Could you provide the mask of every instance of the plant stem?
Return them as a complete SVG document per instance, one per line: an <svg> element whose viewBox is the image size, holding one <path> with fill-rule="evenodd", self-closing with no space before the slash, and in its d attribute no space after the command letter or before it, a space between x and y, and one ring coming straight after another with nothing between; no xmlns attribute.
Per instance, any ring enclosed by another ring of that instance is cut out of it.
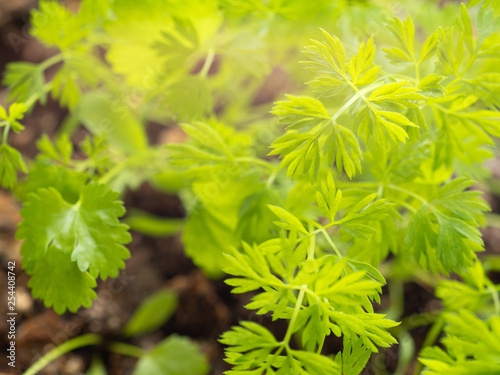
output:
<svg viewBox="0 0 500 375"><path fill-rule="evenodd" d="M433 345L436 340L439 336L441 332L444 325L445 321L441 314L435 321L426 337L422 346L421 351L427 347ZM413 375L419 375L423 368L423 364L417 361Z"/></svg>
<svg viewBox="0 0 500 375"><path fill-rule="evenodd" d="M2 143L3 145L7 145L7 140L10 129L10 124L8 121L5 126L2 139Z"/></svg>
<svg viewBox="0 0 500 375"><path fill-rule="evenodd" d="M100 343L102 339L101 335L95 334L87 334L80 336L76 337L67 341L50 351L34 363L23 375L35 375L52 361L65 354L76 349L87 346L96 345Z"/></svg>
<svg viewBox="0 0 500 375"><path fill-rule="evenodd" d="M324 227L321 227L319 230L321 231L333 249L339 258L341 258L343 257L339 250L326 231Z"/></svg>
<svg viewBox="0 0 500 375"><path fill-rule="evenodd" d="M390 301L390 307L387 312L387 318L394 320L399 320L403 312L404 304L404 291L403 284L402 280L396 279L392 279L388 284Z"/></svg>
<svg viewBox="0 0 500 375"><path fill-rule="evenodd" d="M425 204L429 203L424 198L417 194L413 192L395 185L391 184L385 186L387 187L387 188L405 193L420 201L424 204Z"/></svg>
<svg viewBox="0 0 500 375"><path fill-rule="evenodd" d="M303 285L302 285L295 305L293 313L284 338L282 342L283 346L288 346L288 344L290 340L293 333L293 329L297 318L299 313L302 306L302 303L306 293L307 285L305 284Z"/></svg>
<svg viewBox="0 0 500 375"><path fill-rule="evenodd" d="M115 353L127 356L139 358L143 356L146 352L146 351L136 346L120 342L111 342L108 347L109 350Z"/></svg>
<svg viewBox="0 0 500 375"><path fill-rule="evenodd" d="M204 64L202 68L199 73L200 77L205 77L207 76L211 66L212 66L214 60L215 54L215 52L211 47L208 51Z"/></svg>
<svg viewBox="0 0 500 375"><path fill-rule="evenodd" d="M64 56L60 53L49 58L38 65L38 68L43 71L63 60Z"/></svg>
<svg viewBox="0 0 500 375"><path fill-rule="evenodd" d="M412 337L406 330L401 332L398 336L399 348L399 355L397 367L395 371L394 370L394 375L406 375L407 369L411 362L414 356L415 352L415 343Z"/></svg>

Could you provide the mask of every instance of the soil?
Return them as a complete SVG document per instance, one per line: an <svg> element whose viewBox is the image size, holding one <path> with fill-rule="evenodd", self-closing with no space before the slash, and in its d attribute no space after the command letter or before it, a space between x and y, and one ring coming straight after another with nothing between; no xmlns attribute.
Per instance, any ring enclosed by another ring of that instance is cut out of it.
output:
<svg viewBox="0 0 500 375"><path fill-rule="evenodd" d="M98 333L110 340L120 340L148 349L172 333L188 336L198 343L207 355L212 367L211 374L219 375L229 368L223 360L223 348L218 342L219 335L241 320L250 320L264 324L279 337L285 333L286 326L270 322L269 316L260 316L243 308L252 295L233 295L223 280L210 280L184 254L180 235L167 238L154 238L133 232L133 240L129 246L131 257L118 278L99 282L97 289L98 297L90 309L81 309L75 314L67 313L60 316L37 300L33 300L27 285L29 278L22 270L19 252L20 245L14 236L20 217L18 204L9 192L0 190L0 285L0 316L4 317L7 298L5 284L8 261L16 261L17 334L16 338L17 370L8 368L5 354L9 346L6 339L7 321L0 318L0 374L20 374L41 355L57 345L81 334L93 332ZM7 62L19 60L37 62L44 60L54 52L43 48L25 33L29 7L36 1L0 2L0 71L4 69ZM130 339L120 338L120 331L136 309L146 297L163 288L171 288L179 293L179 306L174 315L159 331ZM89 367L93 356L102 355L109 375L123 375L132 374L136 359L107 352L98 347L81 348L63 356L46 367L40 374L83 374ZM12 137L8 140L28 158L36 154L35 142L42 133L53 134L68 113L51 100L44 107L37 106L25 120L26 130ZM183 209L177 196L162 193L145 184L136 191L129 191L124 198L127 209L134 207L164 217L182 217ZM408 283L404 285L405 304L403 316L433 309L440 304L431 291L415 283ZM272 101L286 88L282 71L276 69L256 100L256 105ZM500 254L500 229L488 228L484 232L487 252ZM390 374L397 366L398 346L394 345L372 360L385 362ZM177 133L164 133L164 128L151 123L148 130L151 140L180 137ZM324 346L324 352L337 352L341 347L341 340L330 336ZM415 340L417 353L429 327L423 327L411 332ZM491 204L499 211L498 198L490 196ZM381 308L387 307L388 300L384 297ZM6 91L2 87L0 99L5 97ZM367 366L366 374L372 374L371 366Z"/></svg>

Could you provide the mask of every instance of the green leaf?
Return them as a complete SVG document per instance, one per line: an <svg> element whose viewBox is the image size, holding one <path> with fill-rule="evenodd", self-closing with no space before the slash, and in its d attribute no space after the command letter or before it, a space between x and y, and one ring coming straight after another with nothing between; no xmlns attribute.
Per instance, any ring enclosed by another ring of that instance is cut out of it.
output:
<svg viewBox="0 0 500 375"><path fill-rule="evenodd" d="M362 338L354 336L355 337L344 336L343 340L342 361L342 375L356 375L361 374L366 365L366 364L370 357L371 352L367 346L363 342Z"/></svg>
<svg viewBox="0 0 500 375"><path fill-rule="evenodd" d="M278 222L273 222L278 226L283 228L287 230L296 230L305 234L308 234L308 232L303 225L299 219L292 214L280 207L268 205L269 209L277 216L286 223Z"/></svg>
<svg viewBox="0 0 500 375"><path fill-rule="evenodd" d="M438 56L437 70L447 75L453 75L458 76L458 72L463 56L463 34L460 33L456 41L455 36L454 28L446 28L448 29L439 28L437 32L437 58Z"/></svg>
<svg viewBox="0 0 500 375"><path fill-rule="evenodd" d="M159 329L172 315L177 307L178 299L177 294L168 290L163 290L155 293L144 300L124 327L123 332L125 336L133 336L148 333Z"/></svg>
<svg viewBox="0 0 500 375"><path fill-rule="evenodd" d="M237 247L240 243L240 239L237 235L236 231L239 215L239 209L244 199L253 194L260 188L255 176L250 175L239 179L226 180L222 186L215 185L210 181L198 181L193 184L193 190L197 198L191 207L184 230L183 238L186 254L192 258L194 263L206 273L212 277L220 277L225 263L223 253L228 252L231 247Z"/></svg>
<svg viewBox="0 0 500 375"><path fill-rule="evenodd" d="M171 236L181 231L184 225L184 220L182 219L159 217L137 209L132 209L124 221L130 228L132 230L155 237L166 237Z"/></svg>
<svg viewBox="0 0 500 375"><path fill-rule="evenodd" d="M365 262L355 260L346 258L347 264L352 268L354 272L359 271L363 271L369 276L376 281L382 284L386 284L386 281L382 274L374 267L370 264Z"/></svg>
<svg viewBox="0 0 500 375"><path fill-rule="evenodd" d="M391 328L400 324L385 318L385 315L372 313L354 314L343 314L342 312L334 311L330 311L330 319L334 322L339 325L344 335L354 337L357 335L361 337L363 344L366 348L373 352L379 352L375 345L383 347L388 347L398 341L386 331L387 328Z"/></svg>
<svg viewBox="0 0 500 375"><path fill-rule="evenodd" d="M79 268L76 263L71 260L71 254L63 249L58 248L56 244L50 244L46 250L43 258L34 265L28 268L23 264L28 274L33 275L27 285L31 288L33 297L42 299L46 307L53 307L57 314L61 314L68 310L74 313L82 306L89 308L92 303L92 299L98 298L96 294L93 290L96 286L96 280L87 272L82 272Z"/></svg>
<svg viewBox="0 0 500 375"><path fill-rule="evenodd" d="M232 370L225 372L225 374L230 374L237 375L244 371L262 369L268 367L268 362L274 359L270 354L279 344L271 332L264 327L256 323L247 321L242 321L240 326L233 327L230 331L223 333L220 340L222 344L227 345L225 361L233 366Z"/></svg>
<svg viewBox="0 0 500 375"><path fill-rule="evenodd" d="M73 153L73 145L67 134L63 133L55 142L52 142L47 135L48 134L43 134L37 142L37 148L47 157L65 164L69 164Z"/></svg>
<svg viewBox="0 0 500 375"><path fill-rule="evenodd" d="M402 87L407 83L403 81L401 82L397 82L385 84L379 87L370 94L368 98L369 101L385 108L392 107L395 109L403 109L411 107L418 107L412 101L425 99L425 96L418 93L421 90L411 87Z"/></svg>
<svg viewBox="0 0 500 375"><path fill-rule="evenodd" d="M58 191L64 200L70 203L76 203L79 199L81 189L87 180L87 175L83 172L78 172L68 168L63 165L55 165L45 160L38 160L32 163L28 175L28 179L23 182L16 191L23 201L27 200L30 193L35 193L39 188L47 189L51 187Z"/></svg>
<svg viewBox="0 0 500 375"><path fill-rule="evenodd" d="M439 31L436 31L436 32L427 37L427 38L423 45L420 53L420 57L418 62L421 63L430 58L431 58L436 50L437 44L438 35Z"/></svg>
<svg viewBox="0 0 500 375"><path fill-rule="evenodd" d="M342 199L342 191L336 189L332 173L328 173L326 181L321 181L321 192L319 191L316 192L316 198L318 206L324 215L332 222L334 222L336 214L340 206Z"/></svg>
<svg viewBox="0 0 500 375"><path fill-rule="evenodd" d="M400 87L405 83L403 82L384 85L373 92L368 99L367 106L358 112L355 120L358 136L363 136L364 140L368 143L370 137L375 137L377 142L382 145L385 149L389 149L390 141L397 144L400 142L405 143L408 135L404 127L419 127L404 115L394 110L398 110L415 107L411 100L417 100L424 97L416 93L417 89ZM375 107L372 103L377 104Z"/></svg>
<svg viewBox="0 0 500 375"><path fill-rule="evenodd" d="M466 47L471 54L475 52L474 36L473 34L470 16L468 12L467 7L462 2L460 10L460 15L457 19L458 26L462 33Z"/></svg>
<svg viewBox="0 0 500 375"><path fill-rule="evenodd" d="M358 142L351 130L334 122L320 101L309 97L288 96L289 100L277 102L272 112L280 117L280 122L285 123L290 132L274 141L270 148L274 149L268 155L279 155L283 158L280 168L287 168L287 175L296 178L308 173L311 180L316 180L323 159L330 165L336 162L340 174L343 168L351 179L357 170L361 171L361 150Z"/></svg>
<svg viewBox="0 0 500 375"><path fill-rule="evenodd" d="M56 1L50 0L42 0L39 4L39 9L31 11L31 23L32 25L31 34L40 40L46 45L50 47L57 47L63 50L69 49L89 35L91 24L84 22L74 15L62 5Z"/></svg>
<svg viewBox="0 0 500 375"><path fill-rule="evenodd" d="M318 354L305 351L295 350L291 350L291 355L299 362L301 367L303 367L305 371L299 373L302 374L314 374L337 375L341 375L341 370L337 364L331 359L323 355Z"/></svg>
<svg viewBox="0 0 500 375"><path fill-rule="evenodd" d="M30 196L21 213L24 219L20 225L16 237L25 240L20 252L23 256L23 265L28 271L32 271L45 257L48 249L52 246L64 251L77 266L81 272L88 271L95 279L99 276L103 279L117 276L120 269L125 267L123 260L129 258L129 251L122 245L131 241L126 225L120 224L118 219L125 211L121 202L117 200L119 194L109 190L103 185L91 182L82 189L79 201L74 204L70 204L63 199L58 191L52 188L39 190Z"/></svg>
<svg viewBox="0 0 500 375"><path fill-rule="evenodd" d="M425 267L436 273L440 271L447 274L451 271L460 272L466 267L470 266L476 257L475 252L482 251L483 247L483 242L477 226L484 221L482 212L489 210L488 205L477 197L481 192L465 190L474 182L463 178L457 178L440 187L432 200L419 208L417 212L412 215L407 229L405 242L406 246L413 249L416 259Z"/></svg>
<svg viewBox="0 0 500 375"><path fill-rule="evenodd" d="M331 74L344 81L345 67L346 69L344 48L340 39L335 36L329 34L325 30L321 29L322 33L326 40L325 42L320 42L312 39L314 45L306 47L304 54L313 61L305 61L301 62L305 67L305 68L314 72L321 73Z"/></svg>
<svg viewBox="0 0 500 375"><path fill-rule="evenodd" d="M15 101L24 102L33 97L39 97L42 104L44 104L46 100L46 95L44 89L44 84L45 82L42 70L36 64L25 62L13 62L8 64L2 82L4 85L9 87L9 93L8 98Z"/></svg>
<svg viewBox="0 0 500 375"><path fill-rule="evenodd" d="M26 166L22 158L22 156L18 150L6 144L0 144L0 185L5 188L10 189L14 188L17 182L17 173L20 171L27 172Z"/></svg>
<svg viewBox="0 0 500 375"><path fill-rule="evenodd" d="M357 54L351 58L348 64L347 69L353 84L357 86L364 86L374 82L381 67L372 65L375 54L375 48L372 36L366 43L362 42L359 47Z"/></svg>
<svg viewBox="0 0 500 375"><path fill-rule="evenodd" d="M25 104L16 102L10 105L9 110L9 115L4 108L0 106L0 119L5 121L0 122L0 127L8 125L12 128L13 131L17 133L25 128L18 120L23 119L24 115L28 108Z"/></svg>
<svg viewBox="0 0 500 375"><path fill-rule="evenodd" d="M477 375L496 374L500 373L500 319L497 315L492 317L487 321L483 321L468 310L462 310L457 314L444 314L447 324L444 329L447 334L441 341L445 350L435 346L426 348L420 353L419 361L426 366L426 374L436 375L455 374L473 374Z"/></svg>
<svg viewBox="0 0 500 375"><path fill-rule="evenodd" d="M196 120L209 117L213 110L212 92L207 79L197 75L195 76L189 76L173 84L166 90L164 103L171 112L177 115L178 120L183 121Z"/></svg>
<svg viewBox="0 0 500 375"><path fill-rule="evenodd" d="M134 375L149 375L153 374L176 375L184 375L188 374L197 375L204 375L209 373L209 366L205 357L200 351L197 345L193 344L189 339L175 335L171 335L154 347L154 349L140 358L133 372Z"/></svg>
<svg viewBox="0 0 500 375"><path fill-rule="evenodd" d="M95 89L100 79L106 77L107 72L103 68L101 61L94 57L81 52L75 52L71 53L66 53L63 65L56 73L52 81L52 88L51 92L53 98L58 99L61 105L67 107L70 111L74 111L80 103L82 96L82 91Z"/></svg>
<svg viewBox="0 0 500 375"><path fill-rule="evenodd" d="M414 38L415 30L412 19L408 16L403 22L399 18L395 17L389 20L388 27L391 32L403 49L396 48L384 49L387 55L387 58L393 62L413 62L415 58L414 53Z"/></svg>
<svg viewBox="0 0 500 375"><path fill-rule="evenodd" d="M241 132L236 132L235 129L213 120L206 122L197 122L190 124L183 124L182 128L189 137L188 141L181 144L170 144L166 146L170 153L171 163L176 168L185 170L186 177L198 180L206 180L207 175L218 174L226 174L228 170L235 168L240 169L245 162L239 161L238 158L252 157L252 153L250 148L252 141L248 135Z"/></svg>
<svg viewBox="0 0 500 375"><path fill-rule="evenodd" d="M78 116L81 122L95 135L103 135L111 144L116 146L125 152L132 153L145 149L148 143L144 128L140 122L125 104L115 100L102 92L97 91L86 94L82 99L78 111Z"/></svg>
<svg viewBox="0 0 500 375"><path fill-rule="evenodd" d="M375 194L368 195L347 211L343 218L333 223L339 225L342 229L354 237L368 238L366 237L375 232L373 228L368 225L373 221L377 221L385 219L390 213L394 206L394 204L388 202L384 199L375 200L378 194L374 193Z"/></svg>

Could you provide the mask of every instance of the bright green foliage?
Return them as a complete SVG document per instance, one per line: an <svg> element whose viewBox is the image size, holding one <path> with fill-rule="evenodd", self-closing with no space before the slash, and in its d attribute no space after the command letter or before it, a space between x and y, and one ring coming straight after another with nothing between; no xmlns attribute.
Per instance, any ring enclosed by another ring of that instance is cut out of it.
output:
<svg viewBox="0 0 500 375"><path fill-rule="evenodd" d="M33 97L39 97L42 102L45 102L43 70L36 64L25 62L15 62L8 65L2 81L2 83L10 88L9 93L9 99L23 102L28 100Z"/></svg>
<svg viewBox="0 0 500 375"><path fill-rule="evenodd" d="M123 260L129 258L129 251L122 245L130 241L130 236L127 231L127 226L119 223L118 218L123 215L124 209L121 202L117 200L118 194L95 182L91 182L82 188L79 200L74 204L67 203L55 188L40 189L29 197L27 202L21 213L24 219L17 234L17 238L26 240L20 250L23 257L23 265L27 272L33 276L30 285L35 296L42 297L47 306L54 305L57 312L62 313L67 307L75 312L79 302L85 306L89 306L89 296L95 295L91 289L78 293L69 288L59 288L59 284L74 285L77 281L72 279L88 278L92 274L91 283L87 281L84 286L96 286L92 280L99 276L103 279L117 276L119 269L124 268ZM53 272L52 268L55 261L65 259L64 265L60 266L62 272ZM77 300L72 302L72 296L76 296Z"/></svg>
<svg viewBox="0 0 500 375"><path fill-rule="evenodd" d="M238 370L253 370L257 373L289 373L290 369L299 373L340 373L339 368L324 357L318 357L315 350L322 347L325 337L333 333L339 337L343 333L346 340L356 335L360 337L352 350L358 354L367 350L377 352L376 345L386 347L396 341L385 329L393 327L398 323L384 319L384 315L373 313L371 299L378 299L381 283L385 280L371 265L327 255L315 259L315 242L297 217L280 207L270 206L272 212L283 221L274 223L290 233L290 238L272 239L256 247L244 243L242 252L233 251L226 257L229 265L224 272L240 277L227 280L228 284L233 285L235 294L256 290L260 291L246 307L257 310L257 315L272 312L273 320L280 319L290 320L285 338L280 343L265 329L252 323L243 323L244 328L237 327L231 332L224 334L221 341L229 346L227 361L236 367L227 374L239 374ZM353 213L349 213L338 222L350 223L350 229L363 234L363 226L355 221L369 220L370 214L377 210L378 204L372 209L365 209L366 215L357 214L364 202L353 208ZM301 343L305 350L301 352L290 349L288 345L292 333L301 331ZM330 186L329 197L336 195L331 175L328 180ZM300 352L303 369L296 361ZM352 352L349 346L345 361ZM298 233L307 235L298 239ZM284 351L287 356L278 356ZM366 354L360 354L367 360ZM334 218L335 214L327 211Z"/></svg>
<svg viewBox="0 0 500 375"><path fill-rule="evenodd" d="M127 336L132 336L151 332L158 329L160 327L170 318L177 308L178 298L177 294L169 290L163 290L165 291L160 291L150 296L142 303L124 328L123 333Z"/></svg>
<svg viewBox="0 0 500 375"><path fill-rule="evenodd" d="M361 171L361 152L359 144L351 130L343 126L336 124L320 101L312 98L288 96L289 102L277 102L272 113L281 116L281 122L285 123L292 132L277 139L271 147L275 149L269 155L279 155L283 158L281 168L287 167L287 176L298 177L307 172L312 180L317 177L323 154L326 157L328 164L332 164L335 160L340 174L343 168L351 179L355 175L356 170Z"/></svg>
<svg viewBox="0 0 500 375"><path fill-rule="evenodd" d="M420 360L427 368L423 374L485 374L496 374L500 372L500 362L499 358L500 350L500 318L497 316L491 318L486 322L481 320L476 316L467 310L463 310L457 314L448 313L445 316L449 323L445 328L447 335L442 341L447 351L437 347L426 348L421 354Z"/></svg>
<svg viewBox="0 0 500 375"><path fill-rule="evenodd" d="M280 346L282 346L267 329L253 322L244 322L241 323L242 327L234 327L233 330L226 332L222 337L221 342L227 345L231 345L227 353L227 361L234 366L232 370L225 372L225 374L232 375L238 375L246 373L263 374L290 374L290 373L303 375L310 374L327 374L336 375L341 373L338 365L328 358L314 353L308 353L287 348L286 355L280 355Z"/></svg>
<svg viewBox="0 0 500 375"><path fill-rule="evenodd" d="M458 272L466 267L470 266L475 258L474 251L481 251L483 243L477 226L482 222L482 211L489 210L488 205L479 199L480 192L464 190L474 182L464 179L455 179L439 188L432 199L423 203L419 209L413 214L408 225L406 240L406 246L414 249L415 257L425 267L437 272L441 271L447 273L453 270Z"/></svg>
<svg viewBox="0 0 500 375"><path fill-rule="evenodd" d="M3 131L2 143L0 145L0 186L11 189L17 184L17 175L19 171L27 172L27 168L19 151L11 146L7 144L7 136L10 129L17 133L25 128L20 122L28 108L24 104L16 102L10 105L8 112L4 107L0 106L0 127Z"/></svg>
<svg viewBox="0 0 500 375"><path fill-rule="evenodd" d="M149 352L141 357L132 374L136 375L161 374L170 375L183 375L187 374L200 375L208 374L208 365L205 357L199 351L198 347L186 338L175 335L171 335L157 345Z"/></svg>
<svg viewBox="0 0 500 375"><path fill-rule="evenodd" d="M190 136L189 142L178 144L167 145L171 153L172 164L182 168L190 167L187 171L189 177L200 178L210 173L221 174L230 174L232 168L238 168L238 165L244 161L243 157L250 156L249 146L251 145L251 140L246 136L240 133L236 133L233 129L219 123L213 122L208 124L199 122L194 124L186 124L182 126L184 131Z"/></svg>
<svg viewBox="0 0 500 375"><path fill-rule="evenodd" d="M0 147L0 183L2 187L7 188L12 188L16 185L17 179L17 175L18 171L26 172L27 170L21 155L18 150L6 144L2 144Z"/></svg>
<svg viewBox="0 0 500 375"><path fill-rule="evenodd" d="M29 109L24 104L20 103L13 103L9 108L8 114L4 108L0 106L0 120L4 120L0 122L0 127L6 126L11 127L13 131L17 133L25 128L18 120L23 119L25 112Z"/></svg>
<svg viewBox="0 0 500 375"><path fill-rule="evenodd" d="M43 300L46 307L52 307L59 315L68 310L75 313L82 306L88 308L91 306L92 302L97 296L93 289L96 287L96 280L87 272L82 272L79 268L76 262L72 261L71 254L55 246L50 246L38 262L33 262L25 268L28 273L32 275L28 285L31 288L33 297L38 298Z"/></svg>
<svg viewBox="0 0 500 375"><path fill-rule="evenodd" d="M270 154L279 154L283 159L281 167L288 167L287 175L295 178L307 173L312 181L316 178L323 159L329 166L335 161L340 174L343 169L350 179L361 169L362 152L360 146L360 142L353 131L366 143L374 138L387 150L391 144L405 143L408 136L406 127L419 127L404 114L410 109L419 113L419 109L415 102L425 98L418 88L406 87L407 81L399 81L387 83L377 79L380 67L373 65L375 50L373 39L361 44L357 53L350 60L346 60L344 47L338 38L323 31L326 42L313 41L314 45L306 48L305 55L312 60L302 62L305 68L321 75L309 83L320 96L326 97L339 95L347 90L352 93L344 105L331 116L319 100L308 97L289 97L290 102L278 102L273 111L287 125L290 132L276 140L271 147L276 149ZM358 107L357 112L347 123L341 115L357 102ZM347 125L354 122L354 129Z"/></svg>
<svg viewBox="0 0 500 375"><path fill-rule="evenodd" d="M228 251L233 246L238 246L240 239L236 230L238 223L239 208L244 199L259 191L260 186L254 175L242 179L223 181L219 184L201 181L193 183L193 192L197 195L188 216L183 235L183 240L186 252L200 268L213 277L219 277L222 273L221 267L224 263L223 252Z"/></svg>
<svg viewBox="0 0 500 375"><path fill-rule="evenodd" d="M118 195L148 182L163 192L178 193L186 210L184 223L133 210L124 221L146 235L163 236L180 230L187 255L211 278L233 275L226 281L238 293L253 293L247 308L281 321L288 327L282 338L257 323L245 322L222 335L231 369L227 374L360 374L369 363L370 355L399 341L398 373L406 373L415 349L409 330L423 326L403 314L400 295L404 282L416 282L443 300L443 311L423 311L422 317L438 320L429 332L434 342L443 319L449 319L442 347L426 348L421 357L427 373L498 373L498 288L487 276L489 270L477 255L484 247L479 229L488 207L474 190L473 180L486 181L485 161L493 156L494 137L499 137L500 75L496 69L500 55L500 8L497 0L470 1L467 5L426 1L398 3L398 17L392 16L394 2L270 0L143 0L84 0L73 10L54 0L41 0L31 16L32 36L58 52L39 64L14 62L7 65L3 82L9 89L7 99L17 101L7 110L0 108L0 185L12 189L24 205L18 237L24 241L21 252L33 294L60 313L91 305L97 278L116 277L129 253L124 246L131 238L119 219L125 212ZM24 130L20 120L36 103L45 103L48 93L70 112L53 140L43 135L37 142L40 154L25 165L20 153L9 144L11 133ZM205 374L209 369L195 344L173 335L139 358L136 374ZM123 332L128 336L158 329L174 310L175 296L161 292L144 302ZM343 348L335 354L325 342L332 333L343 339ZM390 308L376 311L387 278ZM80 144L73 143L81 124L90 133ZM304 62L297 64L300 49L305 43ZM27 172L27 178L17 185L18 171ZM377 365L385 353L383 349L372 364ZM182 122L181 129L161 129ZM456 274L452 281L442 275ZM269 101L279 98L272 109Z"/></svg>

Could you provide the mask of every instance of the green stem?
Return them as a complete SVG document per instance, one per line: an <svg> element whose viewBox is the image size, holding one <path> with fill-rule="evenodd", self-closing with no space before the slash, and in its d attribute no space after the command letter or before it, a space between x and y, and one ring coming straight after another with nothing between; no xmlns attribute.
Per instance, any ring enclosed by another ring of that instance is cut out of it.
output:
<svg viewBox="0 0 500 375"><path fill-rule="evenodd" d="M410 364L414 356L415 352L415 343L412 336L406 331L402 331L398 336L399 350L399 355L397 367L393 374L396 375L405 375Z"/></svg>
<svg viewBox="0 0 500 375"><path fill-rule="evenodd" d="M315 253L315 243L316 237L314 236L312 236L311 239L309 246L308 252L307 255L307 259L314 259Z"/></svg>
<svg viewBox="0 0 500 375"><path fill-rule="evenodd" d="M401 192L411 196L416 199L420 201L424 204L425 204L429 203L424 198L417 194L413 192L395 185L391 184L385 186L387 187L387 188Z"/></svg>
<svg viewBox="0 0 500 375"><path fill-rule="evenodd" d="M337 255L340 259L343 257L339 250L326 231L324 227L321 227L319 230L322 232L326 239Z"/></svg>
<svg viewBox="0 0 500 375"><path fill-rule="evenodd" d="M76 337L67 341L50 351L33 364L23 375L35 375L52 361L65 354L76 349L87 346L96 345L100 343L102 339L100 335L96 334L87 334L80 336Z"/></svg>
<svg viewBox="0 0 500 375"><path fill-rule="evenodd" d="M41 95L40 92L36 92L27 99L24 103L28 108L32 106L35 102L39 100ZM53 81L46 83L43 88L43 92L45 93L49 92L52 89L53 85Z"/></svg>
<svg viewBox="0 0 500 375"><path fill-rule="evenodd" d="M470 57L468 62L464 69L463 69L461 73L455 73L456 77L454 80L447 85L446 84L445 90L448 91L452 88L453 85L462 80L462 78L473 63L476 60L477 56L474 52Z"/></svg>
<svg viewBox="0 0 500 375"><path fill-rule="evenodd" d="M212 66L214 60L215 54L215 52L211 47L208 52L203 66L199 73L200 77L205 77L207 76L211 66Z"/></svg>
<svg viewBox="0 0 500 375"><path fill-rule="evenodd" d="M120 354L126 356L139 358L143 356L143 355L147 352L142 349L136 346L120 342L111 342L108 347L109 350L115 353Z"/></svg>
<svg viewBox="0 0 500 375"><path fill-rule="evenodd" d="M443 328L445 321L441 314L435 321L426 337L422 346L421 351L427 347L432 346L439 336ZM413 375L417 375L420 374L423 368L423 364L421 362L417 362Z"/></svg>
<svg viewBox="0 0 500 375"><path fill-rule="evenodd" d="M398 279L391 279L388 284L390 301L390 307L387 313L387 318L394 320L399 320L403 312L404 304L404 293L403 282Z"/></svg>
<svg viewBox="0 0 500 375"><path fill-rule="evenodd" d="M303 300L305 296L306 292L307 286L306 284L302 285L295 305L293 313L284 338L281 344L287 347L293 333L293 329L297 318L299 313L302 306Z"/></svg>
<svg viewBox="0 0 500 375"><path fill-rule="evenodd" d="M10 124L8 121L5 126L2 139L2 143L3 145L7 145L7 140L10 129Z"/></svg>
<svg viewBox="0 0 500 375"><path fill-rule="evenodd" d="M64 58L62 54L57 54L53 56L44 61L38 65L38 68L43 71L54 65L63 60L63 58Z"/></svg>

